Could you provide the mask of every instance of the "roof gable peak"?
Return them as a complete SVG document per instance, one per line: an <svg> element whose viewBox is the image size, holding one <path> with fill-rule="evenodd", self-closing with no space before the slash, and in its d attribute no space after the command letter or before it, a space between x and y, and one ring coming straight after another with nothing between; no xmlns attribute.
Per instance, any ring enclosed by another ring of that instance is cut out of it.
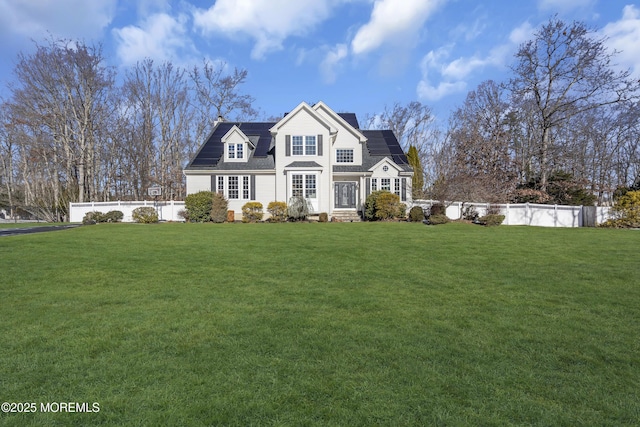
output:
<svg viewBox="0 0 640 427"><path fill-rule="evenodd" d="M308 104L303 101L295 108L287 114L270 129L271 133L277 133L281 127L287 123L294 117L301 112L305 112L312 116L316 120L329 130L330 133L333 134L337 133L337 129Z"/></svg>

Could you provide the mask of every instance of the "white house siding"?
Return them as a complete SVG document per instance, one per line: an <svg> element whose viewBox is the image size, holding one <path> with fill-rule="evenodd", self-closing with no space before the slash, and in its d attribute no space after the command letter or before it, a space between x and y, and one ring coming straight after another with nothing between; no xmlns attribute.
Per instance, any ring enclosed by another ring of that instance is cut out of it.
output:
<svg viewBox="0 0 640 427"><path fill-rule="evenodd" d="M196 193L202 191L211 191L211 175L208 174L204 175L189 173L188 175L188 179L186 180L187 194L191 194Z"/></svg>
<svg viewBox="0 0 640 427"><path fill-rule="evenodd" d="M335 164L337 149L354 149L354 156L353 163L341 163L341 165L362 165L362 154L363 144L360 139L365 137L357 131L355 131L347 124L345 125L342 120L334 118L334 116L328 112L323 103L318 106L314 107L317 113L323 117L323 119L330 123L338 130L337 134L331 144L331 154L331 163Z"/></svg>
<svg viewBox="0 0 640 427"><path fill-rule="evenodd" d="M330 140L331 134L328 128L306 109L302 108L291 113L292 117L287 117L285 122L278 128L275 140L277 156L276 161L276 195L278 200L288 201L290 194L290 177L292 173L317 173L317 189L318 203L317 208L318 212L330 212L331 188L331 174L323 171L330 171L330 157L331 149ZM286 135L315 136L322 135L322 155L304 156L285 156L286 140ZM302 168L293 170L289 169L285 170L287 166L295 162L314 162L318 164L321 170L314 168Z"/></svg>

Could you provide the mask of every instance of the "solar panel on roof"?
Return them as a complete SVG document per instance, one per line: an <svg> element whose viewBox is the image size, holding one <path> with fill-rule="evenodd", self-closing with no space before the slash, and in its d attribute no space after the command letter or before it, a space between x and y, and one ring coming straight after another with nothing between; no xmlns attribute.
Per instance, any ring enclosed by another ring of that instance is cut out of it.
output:
<svg viewBox="0 0 640 427"><path fill-rule="evenodd" d="M357 129L359 129L359 124L355 113L338 113L338 117L339 116L344 120L351 126Z"/></svg>

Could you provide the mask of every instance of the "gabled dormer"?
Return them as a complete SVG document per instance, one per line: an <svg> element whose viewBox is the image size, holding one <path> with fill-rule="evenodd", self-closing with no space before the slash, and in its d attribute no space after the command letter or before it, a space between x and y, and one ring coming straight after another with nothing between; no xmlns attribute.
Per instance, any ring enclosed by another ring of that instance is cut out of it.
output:
<svg viewBox="0 0 640 427"><path fill-rule="evenodd" d="M251 140L235 125L221 138L224 148L224 162L247 162L250 155L250 150L255 149L255 146Z"/></svg>

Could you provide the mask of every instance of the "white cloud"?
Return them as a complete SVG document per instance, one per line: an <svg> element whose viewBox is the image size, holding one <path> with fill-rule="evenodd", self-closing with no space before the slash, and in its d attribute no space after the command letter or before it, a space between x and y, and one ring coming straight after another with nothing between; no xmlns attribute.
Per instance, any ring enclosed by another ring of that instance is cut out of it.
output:
<svg viewBox="0 0 640 427"><path fill-rule="evenodd" d="M428 52L421 62L422 78L418 84L417 91L419 98L431 101L437 101L451 94L460 92L464 90L466 86L465 82L461 81L452 81L444 75L447 66L446 61L455 45L448 45L437 50ZM436 84L432 83L433 77L435 74L440 81Z"/></svg>
<svg viewBox="0 0 640 427"><path fill-rule="evenodd" d="M640 77L640 8L633 5L624 6L622 18L618 21L610 23L602 29L602 33L608 38L607 43L608 47L619 52L615 59L618 65L626 69L631 69L632 74L636 77Z"/></svg>
<svg viewBox="0 0 640 427"><path fill-rule="evenodd" d="M338 70L340 68L342 61L348 56L348 48L346 44L338 44L327 53L320 65L320 69L323 79L326 83L330 84L335 82Z"/></svg>
<svg viewBox="0 0 640 427"><path fill-rule="evenodd" d="M109 25L116 13L117 0L22 0L18 1L6 0L0 0L0 35L15 34L26 37L39 37L49 32L56 36L70 38L91 38L98 37L105 28Z"/></svg>
<svg viewBox="0 0 640 427"><path fill-rule="evenodd" d="M432 101L438 100L453 93L458 93L465 90L468 85L467 80L472 78L478 72L488 67L499 68L506 66L519 45L530 38L534 30L529 23L525 22L511 31L507 42L491 48L486 55L477 54L466 57L459 57L449 61L451 53L455 45L453 44L443 47L435 51L430 51L423 59L421 63L422 78L418 85L417 91L420 98ZM437 84L431 83L437 80Z"/></svg>
<svg viewBox="0 0 640 427"><path fill-rule="evenodd" d="M440 5L444 4L445 0L405 0L401 2L394 0L375 0L370 21L359 29L352 41L351 47L354 54L358 55L374 50L391 41L396 42L402 39L406 44L408 34L414 34L421 29L424 23L437 9Z"/></svg>
<svg viewBox="0 0 640 427"><path fill-rule="evenodd" d="M149 58L161 61L178 59L184 51L192 49L192 44L187 35L186 29L187 15L179 15L175 18L167 14L159 13L150 16L138 26L129 26L119 29L114 29L113 32L118 43L117 52L118 56L124 65L131 65L142 59Z"/></svg>
<svg viewBox="0 0 640 427"><path fill-rule="evenodd" d="M436 86L431 85L427 80L421 80L418 85L417 92L420 99L424 99L430 101L437 101L449 95L463 92L466 88L466 82L441 82Z"/></svg>
<svg viewBox="0 0 640 427"><path fill-rule="evenodd" d="M310 2L298 0L217 0L213 6L206 10L198 9L194 11L194 25L205 34L220 33L230 38L235 38L239 36L247 36L255 41L251 56L255 59L263 59L267 53L282 49L282 43L287 37L305 35L312 31L314 27L329 17L332 5L339 2L335 0L318 0Z"/></svg>

